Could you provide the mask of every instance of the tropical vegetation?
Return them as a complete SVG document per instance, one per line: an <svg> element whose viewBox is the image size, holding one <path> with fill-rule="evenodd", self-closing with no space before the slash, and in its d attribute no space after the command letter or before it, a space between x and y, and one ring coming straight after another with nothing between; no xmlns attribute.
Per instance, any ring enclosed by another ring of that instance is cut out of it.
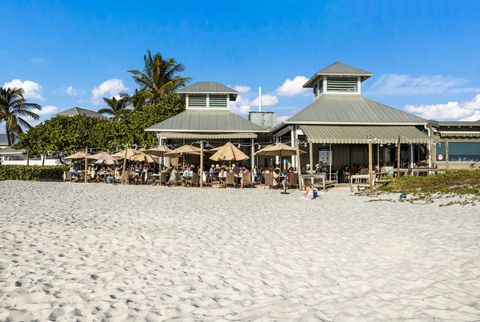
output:
<svg viewBox="0 0 480 322"><path fill-rule="evenodd" d="M91 148L111 151L121 149L127 145L148 146L155 146L158 142L156 137L145 129L183 111L184 105L175 91L186 84L190 79L178 74L185 69L183 65L176 62L173 58L164 59L160 53L153 54L148 50L144 58L144 68L142 72L135 70L129 71L139 86L130 97L124 93L118 98L103 98L108 107L99 110L100 113L111 116L110 119L87 117L82 115L72 116L62 116L58 115L32 128L26 133L21 135L17 148L28 148L30 155L40 155L49 152L65 152Z"/></svg>
<svg viewBox="0 0 480 322"><path fill-rule="evenodd" d="M62 179L63 172L69 168L62 166L47 166L41 167L37 166L15 165L0 165L0 181L5 180L31 180L54 181L58 181Z"/></svg>
<svg viewBox="0 0 480 322"><path fill-rule="evenodd" d="M8 140L8 145L12 145L14 141L14 137L16 137L23 133L25 129L33 128L27 119L39 120L39 115L31 110L41 110L41 106L34 103L28 103L24 97L24 90L20 88L6 88L0 87L0 123L5 121L5 127Z"/></svg>

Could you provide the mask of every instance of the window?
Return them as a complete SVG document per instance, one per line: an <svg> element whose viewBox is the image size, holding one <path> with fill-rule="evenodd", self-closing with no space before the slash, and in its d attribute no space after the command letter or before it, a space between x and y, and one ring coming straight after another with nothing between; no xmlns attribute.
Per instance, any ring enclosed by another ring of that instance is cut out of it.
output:
<svg viewBox="0 0 480 322"><path fill-rule="evenodd" d="M320 79L319 83L318 84L318 92L319 94L323 93L323 79Z"/></svg>
<svg viewBox="0 0 480 322"><path fill-rule="evenodd" d="M327 91L330 92L358 92L358 85L357 78L349 77L328 77L327 80Z"/></svg>
<svg viewBox="0 0 480 322"><path fill-rule="evenodd" d="M465 162L469 162L480 161L480 142L449 142L449 161ZM445 144L444 142L438 142L436 148L436 161L445 161L446 157Z"/></svg>
<svg viewBox="0 0 480 322"><path fill-rule="evenodd" d="M209 98L209 107L214 108L219 108L223 107L226 108L227 106L227 95L210 95Z"/></svg>
<svg viewBox="0 0 480 322"><path fill-rule="evenodd" d="M206 107L206 95L189 95L188 101L189 105L189 107Z"/></svg>
<svg viewBox="0 0 480 322"><path fill-rule="evenodd" d="M318 88L316 83L314 86L313 92L314 90L314 96L317 96L318 94Z"/></svg>

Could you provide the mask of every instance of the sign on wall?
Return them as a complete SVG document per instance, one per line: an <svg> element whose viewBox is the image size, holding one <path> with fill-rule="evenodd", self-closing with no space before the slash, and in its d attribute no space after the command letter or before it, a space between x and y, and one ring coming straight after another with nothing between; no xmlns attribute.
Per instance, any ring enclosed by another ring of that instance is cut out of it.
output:
<svg viewBox="0 0 480 322"><path fill-rule="evenodd" d="M319 162L323 163L324 166L328 166L332 165L332 163L333 151L327 150L319 150Z"/></svg>

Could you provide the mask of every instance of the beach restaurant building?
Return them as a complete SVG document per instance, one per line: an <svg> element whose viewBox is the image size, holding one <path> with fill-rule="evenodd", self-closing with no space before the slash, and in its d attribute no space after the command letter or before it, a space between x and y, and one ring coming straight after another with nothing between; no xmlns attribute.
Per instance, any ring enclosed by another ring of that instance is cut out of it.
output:
<svg viewBox="0 0 480 322"><path fill-rule="evenodd" d="M438 159L437 149L442 147L437 144L442 135L455 136L457 141L461 139L470 142L480 142L480 123L475 123L466 130L463 123L457 124L457 128L446 131L447 124L429 121L362 96L362 83L373 75L369 72L337 61L314 74L303 86L312 90L313 98L312 103L282 123L267 127L262 124L257 124L230 112L229 107L232 101L236 100L238 93L234 90L217 82L199 82L177 91L185 102L186 110L180 114L147 128L146 131L155 132L161 145L177 145L195 142L206 142L208 146L217 146L227 141L235 143L253 157L248 163L265 166L266 161L253 158L254 151L263 145L278 142L289 144L300 151L300 165L296 156L284 158L281 162L299 168L321 164L332 171L354 164L362 166L367 165L369 160L368 147L371 143L374 167L395 167L400 154L400 166L406 168L422 164L431 168ZM459 131L458 125L464 134L452 134Z"/></svg>

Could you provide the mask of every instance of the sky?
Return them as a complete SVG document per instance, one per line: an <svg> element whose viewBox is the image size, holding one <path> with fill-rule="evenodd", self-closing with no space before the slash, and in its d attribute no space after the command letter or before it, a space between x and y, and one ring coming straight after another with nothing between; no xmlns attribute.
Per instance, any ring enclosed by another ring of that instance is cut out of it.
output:
<svg viewBox="0 0 480 322"><path fill-rule="evenodd" d="M24 87L26 99L43 105L40 122L58 112L76 106L97 110L104 107L103 97L117 96L121 92L133 92L136 86L127 70L143 69L143 56L148 49L183 64L186 69L183 75L191 77L193 81L218 81L240 91L239 97L232 107L234 112L245 116L249 110L258 110L258 87L262 86L264 110L275 111L282 121L312 102L311 90L303 89L302 84L316 72L337 60L370 71L374 75L362 85L362 95L369 98L428 119L447 120L480 120L480 1L248 1L19 1L0 1L0 39L0 87Z"/></svg>

